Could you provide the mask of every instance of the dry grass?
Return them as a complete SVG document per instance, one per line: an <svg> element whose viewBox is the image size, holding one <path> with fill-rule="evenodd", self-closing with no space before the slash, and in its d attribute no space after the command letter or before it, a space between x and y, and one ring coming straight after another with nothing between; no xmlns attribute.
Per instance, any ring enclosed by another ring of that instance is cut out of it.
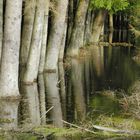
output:
<svg viewBox="0 0 140 140"><path fill-rule="evenodd" d="M99 122L99 126L102 126L110 128L115 128L121 130L135 130L136 128L135 123L133 119L128 119L117 117L111 117L113 116L108 117L104 115L100 115L97 119L96 121L97 125Z"/></svg>
<svg viewBox="0 0 140 140"><path fill-rule="evenodd" d="M139 84L140 86L140 81L137 81L130 90L131 95L130 96L126 95L120 100L120 103L126 114L127 113L128 113L135 118L140 119L140 88Z"/></svg>

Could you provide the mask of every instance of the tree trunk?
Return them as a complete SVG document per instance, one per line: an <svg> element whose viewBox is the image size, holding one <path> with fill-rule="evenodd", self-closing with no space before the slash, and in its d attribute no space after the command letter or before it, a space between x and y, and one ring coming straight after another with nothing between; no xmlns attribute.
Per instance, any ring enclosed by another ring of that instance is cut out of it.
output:
<svg viewBox="0 0 140 140"><path fill-rule="evenodd" d="M43 73L45 64L46 50L47 41L48 27L48 19L49 9L49 5L50 1L49 0L45 0L45 7L44 22L43 29L42 42L40 59L39 68L39 73Z"/></svg>
<svg viewBox="0 0 140 140"><path fill-rule="evenodd" d="M0 0L0 59L1 61L1 56L2 48L3 34L3 0Z"/></svg>
<svg viewBox="0 0 140 140"><path fill-rule="evenodd" d="M96 43L95 44L99 42L100 38L100 33L101 35L102 28L104 24L104 20L106 16L106 11L102 10L101 10L99 11L98 11L96 16L95 17L93 25L93 32L92 33L90 42L92 43Z"/></svg>
<svg viewBox="0 0 140 140"><path fill-rule="evenodd" d="M68 10L68 25L67 38L67 46L69 44L71 36L73 26L74 22L74 0L69 0L69 4L68 7L69 5Z"/></svg>
<svg viewBox="0 0 140 140"><path fill-rule="evenodd" d="M84 45L88 45L90 42L90 37L92 33L91 31L92 27L91 29L92 25L91 27L92 19L92 10L91 12L90 8L89 6L86 18L85 28L84 39Z"/></svg>
<svg viewBox="0 0 140 140"><path fill-rule="evenodd" d="M75 18L74 25L72 32L72 33L69 45L67 51L67 55L70 56L77 56L79 52L79 48L83 46L84 42L84 35L85 25L86 15L89 3L89 0L80 0L79 3Z"/></svg>
<svg viewBox="0 0 140 140"><path fill-rule="evenodd" d="M113 14L109 14L109 43L112 43L113 39Z"/></svg>
<svg viewBox="0 0 140 140"><path fill-rule="evenodd" d="M19 95L18 80L18 75L19 61L19 57L20 39L21 26L22 8L22 0L8 0L7 2L6 0L5 18L4 34L4 38L2 54L1 66L0 77L0 96L2 97L17 96Z"/></svg>
<svg viewBox="0 0 140 140"><path fill-rule="evenodd" d="M40 54L41 50L42 34L43 27L44 15L44 0L37 0L37 5L35 17L33 32L31 45L30 48L28 59L26 70L24 76L23 82L24 80L24 82L29 84L34 82L35 80L36 82L39 66Z"/></svg>
<svg viewBox="0 0 140 140"><path fill-rule="evenodd" d="M56 12L58 13L54 13L52 21L52 25L51 27L50 34L48 42L47 54L46 56L45 71L48 72L56 72L57 70L57 66L58 68L57 63L58 63L59 51L60 47L63 37L65 23L67 12L68 0L54 0L56 8Z"/></svg>
<svg viewBox="0 0 140 140"><path fill-rule="evenodd" d="M21 41L20 56L20 76L21 80L23 80L23 76L26 69L27 62L30 48L31 41L33 29L35 15L36 1L37 0L25 0L24 16L23 19L22 35Z"/></svg>
<svg viewBox="0 0 140 140"><path fill-rule="evenodd" d="M66 20L64 27L63 37L61 43L59 51L59 61L63 62L64 54L65 47L66 43L66 39L67 27L67 22Z"/></svg>

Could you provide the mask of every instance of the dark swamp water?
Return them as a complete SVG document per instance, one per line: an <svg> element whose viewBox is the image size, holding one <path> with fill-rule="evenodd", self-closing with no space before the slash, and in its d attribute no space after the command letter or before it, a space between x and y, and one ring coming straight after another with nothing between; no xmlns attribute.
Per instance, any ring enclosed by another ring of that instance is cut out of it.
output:
<svg viewBox="0 0 140 140"><path fill-rule="evenodd" d="M37 127L41 125L49 124L53 124L58 127L61 128L65 126L61 120L65 120L71 123L78 123L78 125L88 128L93 130L92 126L93 124L101 126L109 127L114 127L118 129L136 129L136 127L140 128L140 117L139 117L140 111L140 107L135 108L130 112L129 111L129 107L127 105L127 101L123 100L123 103L118 101L118 99L121 99L132 94L130 88L135 87L140 96L140 63L132 59L134 54L134 49L127 48L123 47L100 47L94 46L88 51L82 52L82 56L77 59L69 59L63 64L61 61L59 64L58 72L41 75L38 76L37 82L32 85L24 85L22 82L20 86L21 100L19 101L4 100L0 101L0 128L13 129L18 130L16 129L20 128L24 130L29 130L33 127ZM112 38L112 42L129 42L132 37L129 33L127 23L123 25L119 25L116 21L116 25L114 25L114 32L109 32L108 29L105 29L106 38L104 38L105 41L109 41L108 38ZM94 138L90 136L80 137L79 135L74 137L51 137L47 139L52 140L120 140L139 140L140 137L115 137L111 138L99 137ZM0 135L0 140L36 140L39 138L35 136L37 135L27 133L27 134L14 134L5 132L4 134ZM134 121L138 126L132 126ZM51 108L53 108L48 112L45 111ZM138 112L138 115L132 111ZM45 140L45 138L40 138L41 140ZM136 99L140 99L139 95ZM129 113L135 114L131 116ZM136 102L137 100L133 101Z"/></svg>
<svg viewBox="0 0 140 140"><path fill-rule="evenodd" d="M119 47L96 47L96 49L91 49L86 55L88 56L75 59L67 60L66 64L59 63L59 72L42 75L38 76L38 82L32 85L28 85L21 84L20 90L22 98L20 102L18 101L0 101L0 127L9 128L27 127L28 128L36 126L47 123L52 124L59 127L63 127L64 123L60 120L66 120L69 122L74 122L76 121L81 122L85 119L92 120L95 124L100 122L100 125L104 125L109 126L109 122L112 122L109 119L110 116L116 118L122 118L123 114L126 112L125 107L123 110L116 99L123 97L122 93L126 95L130 95L129 89L137 82L139 82L140 78L140 65L132 59L133 50L127 48ZM6 134L6 139L10 140L31 139L35 139L34 137L29 135L20 137ZM104 138L73 138L57 137L50 140L83 140L106 139ZM50 112L46 114L46 112L50 107L54 107ZM138 138L132 138L126 137L129 139L140 139ZM127 138L116 138L122 140Z"/></svg>

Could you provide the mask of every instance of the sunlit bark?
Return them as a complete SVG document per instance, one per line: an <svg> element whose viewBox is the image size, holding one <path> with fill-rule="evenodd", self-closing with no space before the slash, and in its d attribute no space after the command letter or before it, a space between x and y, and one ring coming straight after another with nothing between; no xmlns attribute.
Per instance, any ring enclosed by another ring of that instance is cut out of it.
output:
<svg viewBox="0 0 140 140"><path fill-rule="evenodd" d="M3 48L2 53L2 57L0 71L0 96L2 97L13 96L17 96L19 95L18 80L18 75L19 61L19 57L20 39L21 26L22 10L22 0L11 0L13 1L8 0L9 1L6 1L5 17L4 34Z"/></svg>

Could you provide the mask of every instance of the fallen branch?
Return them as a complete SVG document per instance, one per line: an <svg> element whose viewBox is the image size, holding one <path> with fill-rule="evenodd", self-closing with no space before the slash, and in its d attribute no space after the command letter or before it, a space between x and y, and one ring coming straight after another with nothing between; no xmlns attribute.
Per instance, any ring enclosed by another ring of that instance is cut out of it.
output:
<svg viewBox="0 0 140 140"><path fill-rule="evenodd" d="M55 107L53 105L52 107L48 109L45 113L45 115ZM40 119L44 118L43 117L42 115Z"/></svg>
<svg viewBox="0 0 140 140"><path fill-rule="evenodd" d="M93 125L93 128L103 131L106 131L116 133L121 133L134 135L135 134L140 135L140 132L136 131L126 130L122 130L111 128L101 126L95 125Z"/></svg>
<svg viewBox="0 0 140 140"><path fill-rule="evenodd" d="M54 106L53 106L47 110L45 114L46 114L54 108Z"/></svg>
<svg viewBox="0 0 140 140"><path fill-rule="evenodd" d="M66 121L62 120L62 122L69 125L77 128L81 130L83 130L87 132L89 132L93 134L95 134L97 133L86 128L81 127L77 125L70 123Z"/></svg>

